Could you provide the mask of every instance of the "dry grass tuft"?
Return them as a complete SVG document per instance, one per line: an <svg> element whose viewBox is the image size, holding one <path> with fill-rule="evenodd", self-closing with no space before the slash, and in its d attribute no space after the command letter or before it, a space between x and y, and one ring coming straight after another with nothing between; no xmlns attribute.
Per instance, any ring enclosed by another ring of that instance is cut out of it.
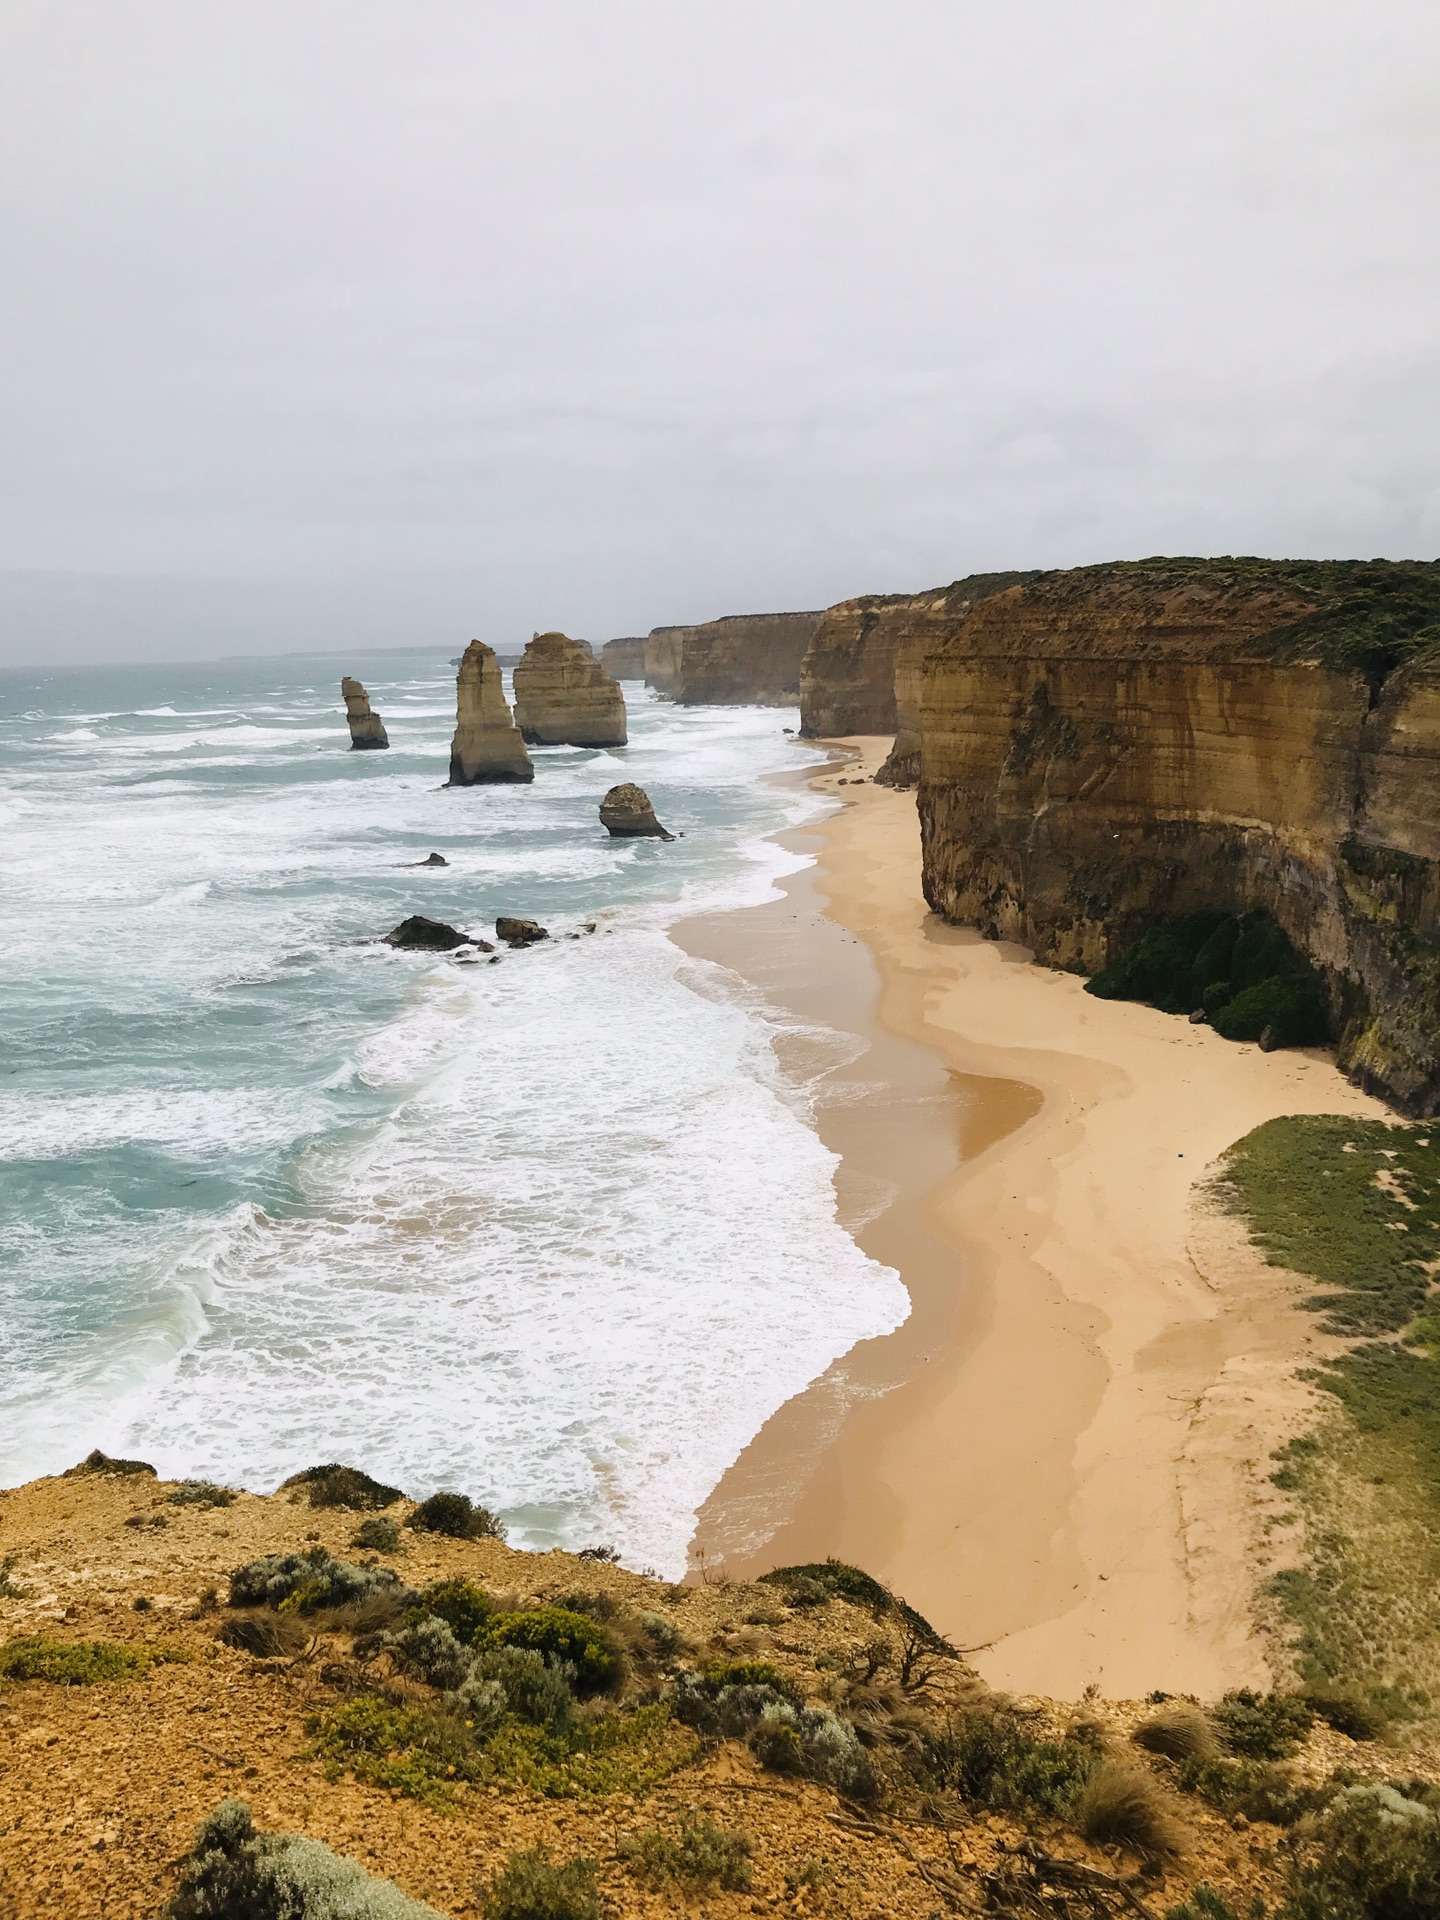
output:
<svg viewBox="0 0 1440 1920"><path fill-rule="evenodd" d="M1156 1778L1138 1768L1116 1761L1104 1761L1090 1778L1076 1802L1074 1817L1076 1831L1093 1843L1119 1846L1143 1861L1157 1863L1175 1860L1184 1853L1189 1832L1172 1797Z"/></svg>
<svg viewBox="0 0 1440 1920"><path fill-rule="evenodd" d="M1196 1759L1209 1760L1219 1756L1221 1746L1214 1723L1200 1707L1186 1702L1168 1704L1134 1729L1132 1737L1135 1743L1147 1751L1174 1760Z"/></svg>

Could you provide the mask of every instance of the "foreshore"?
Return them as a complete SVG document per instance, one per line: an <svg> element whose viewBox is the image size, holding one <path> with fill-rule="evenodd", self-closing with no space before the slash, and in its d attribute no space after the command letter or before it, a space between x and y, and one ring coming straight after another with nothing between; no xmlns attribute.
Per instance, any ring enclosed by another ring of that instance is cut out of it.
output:
<svg viewBox="0 0 1440 1920"><path fill-rule="evenodd" d="M1257 1622L1253 1596L1270 1547L1270 1453L1303 1419L1309 1392L1294 1376L1322 1345L1289 1277L1265 1266L1203 1192L1218 1155L1253 1127L1281 1113L1386 1114L1345 1082L1322 1051L1264 1054L1143 1006L1094 1000L1076 977L1035 966L1022 951L937 922L922 901L914 798L872 785L888 740L838 742L850 759L814 776L844 803L835 815L793 837L817 862L783 883L785 899L754 910L685 922L675 935L687 950L726 965L798 1022L782 1065L804 1068L807 1021L857 1036L856 1058L817 1077L816 1126L841 1159L836 1178L839 1215L868 1253L900 1270L914 1308L895 1335L861 1344L770 1420L701 1509L693 1557L747 1578L772 1565L838 1556L876 1574L967 1650L988 1682L1020 1692L1075 1698L1093 1681L1108 1695L1138 1696L1155 1687L1212 1697L1229 1686L1269 1683L1272 1651Z"/></svg>

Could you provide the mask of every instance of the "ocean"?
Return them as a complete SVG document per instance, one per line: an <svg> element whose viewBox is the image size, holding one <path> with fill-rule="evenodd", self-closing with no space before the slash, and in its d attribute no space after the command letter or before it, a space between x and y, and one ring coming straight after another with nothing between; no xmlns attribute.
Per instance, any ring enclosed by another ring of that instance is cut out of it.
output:
<svg viewBox="0 0 1440 1920"><path fill-rule="evenodd" d="M297 1468L338 1459L420 1495L455 1487L497 1510L518 1547L612 1545L630 1565L679 1577L697 1507L769 1415L858 1340L892 1330L910 1305L896 1273L866 1258L835 1219L831 1155L810 1127L811 1085L782 1075L771 1040L795 1025L722 970L685 956L666 931L686 915L760 903L802 859L773 840L830 804L780 775L814 763L791 711L669 706L627 681L631 745L610 751L537 748L534 786L446 790L455 668L437 652L0 673L0 887L6 928L0 1090L0 1484L62 1470L94 1446L151 1460L165 1477L209 1477L267 1492ZM552 940L489 965L392 951L376 938L415 911L485 934L501 912L540 919ZM599 796L621 778L645 786L675 842L611 842L596 819ZM389 753L351 753L337 683L358 671L390 733ZM815 1072L845 1054L846 1036L813 1031Z"/></svg>

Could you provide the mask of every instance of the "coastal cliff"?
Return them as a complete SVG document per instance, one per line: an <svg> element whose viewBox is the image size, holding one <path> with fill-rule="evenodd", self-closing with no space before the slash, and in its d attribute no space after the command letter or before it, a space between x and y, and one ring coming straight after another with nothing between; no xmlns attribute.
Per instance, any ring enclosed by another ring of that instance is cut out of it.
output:
<svg viewBox="0 0 1440 1920"><path fill-rule="evenodd" d="M645 674L647 686L680 704L730 704L793 705L799 697L801 660L823 616L819 611L729 616L697 625L656 628L646 637Z"/></svg>
<svg viewBox="0 0 1440 1920"><path fill-rule="evenodd" d="M505 697L500 667L493 649L474 639L462 655L457 676L457 724L453 738L448 785L455 786L533 781L533 767Z"/></svg>
<svg viewBox="0 0 1440 1920"><path fill-rule="evenodd" d="M1160 918L1202 911L1266 910L1322 974L1342 1069L1404 1109L1430 1114L1440 1098L1440 564L1158 560L1044 573L943 616L935 613L923 671L919 805L926 900L939 915L1030 946L1046 963L1095 972Z"/></svg>
<svg viewBox="0 0 1440 1920"><path fill-rule="evenodd" d="M514 671L515 722L526 743L605 748L627 744L626 709L620 687L583 644L557 631L534 636Z"/></svg>
<svg viewBox="0 0 1440 1920"><path fill-rule="evenodd" d="M837 604L822 615L803 658L799 680L802 736L822 738L901 732L895 751L914 757L906 783L918 774L918 690L924 659L931 645L948 634L973 601L1032 577L1031 573L1010 572L968 576L944 588L912 595L866 595Z"/></svg>
<svg viewBox="0 0 1440 1920"><path fill-rule="evenodd" d="M600 658L605 670L616 679L645 677L645 636L625 636L611 639L603 644Z"/></svg>

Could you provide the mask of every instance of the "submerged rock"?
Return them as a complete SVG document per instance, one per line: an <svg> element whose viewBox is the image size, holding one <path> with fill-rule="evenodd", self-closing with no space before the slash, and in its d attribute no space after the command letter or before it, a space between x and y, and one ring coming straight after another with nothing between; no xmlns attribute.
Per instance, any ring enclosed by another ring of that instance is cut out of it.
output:
<svg viewBox="0 0 1440 1920"><path fill-rule="evenodd" d="M477 640L471 642L461 659L457 680L457 723L453 740L448 784L455 786L495 783L525 783L534 780L533 767L506 700L499 666L494 651Z"/></svg>
<svg viewBox="0 0 1440 1920"><path fill-rule="evenodd" d="M400 949L430 951L449 951L461 946L477 944L468 936L448 925L419 915L412 915L383 937L385 943Z"/></svg>
<svg viewBox="0 0 1440 1920"><path fill-rule="evenodd" d="M351 749L387 749L389 745L387 734L380 716L372 711L367 691L359 680L346 676L340 681L351 738Z"/></svg>
<svg viewBox="0 0 1440 1920"><path fill-rule="evenodd" d="M627 744L626 706L620 687L583 644L557 631L534 636L514 671L515 719L524 740L536 744L606 747Z"/></svg>
<svg viewBox="0 0 1440 1920"><path fill-rule="evenodd" d="M423 860L413 863L407 863L410 867L419 868L441 868L449 866L449 862L437 852L432 852Z"/></svg>
<svg viewBox="0 0 1440 1920"><path fill-rule="evenodd" d="M548 931L532 920L502 916L497 918L495 925L497 938L512 948L524 947L549 938Z"/></svg>
<svg viewBox="0 0 1440 1920"><path fill-rule="evenodd" d="M599 812L600 821L613 837L656 837L668 841L676 838L658 822L651 803L644 789L633 783L626 782L611 788L600 803Z"/></svg>

